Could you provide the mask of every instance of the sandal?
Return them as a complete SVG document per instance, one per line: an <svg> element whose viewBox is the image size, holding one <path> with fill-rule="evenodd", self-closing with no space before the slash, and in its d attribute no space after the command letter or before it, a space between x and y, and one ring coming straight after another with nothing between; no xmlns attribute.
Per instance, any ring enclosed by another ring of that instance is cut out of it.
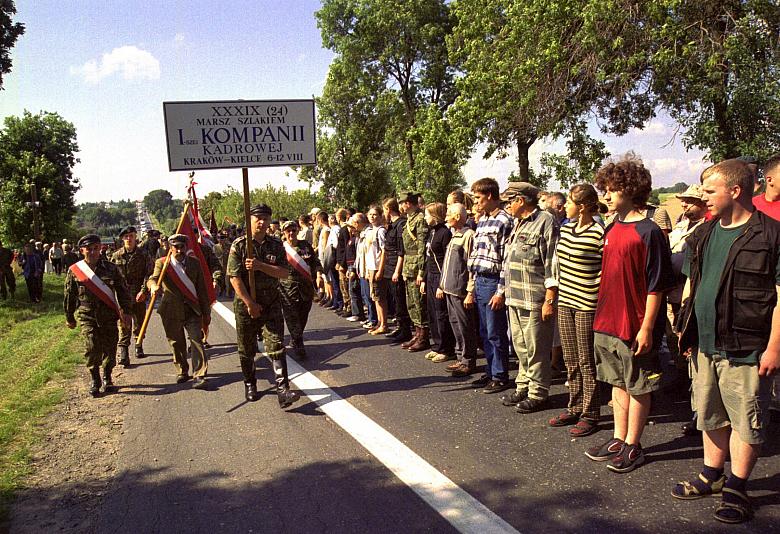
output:
<svg viewBox="0 0 780 534"><path fill-rule="evenodd" d="M579 419L579 414L573 414L568 411L566 411L552 418L548 422L549 426L554 427L559 427L571 425L576 423Z"/></svg>
<svg viewBox="0 0 780 534"><path fill-rule="evenodd" d="M726 479L725 475L714 481L708 480L704 475L700 473L697 480L691 481L682 481L677 483L672 489L671 494L675 498L683 500L694 500L715 494L722 493Z"/></svg>
<svg viewBox="0 0 780 534"><path fill-rule="evenodd" d="M387 328L383 326L381 327L377 327L371 330L369 330L369 334L372 335L379 335L388 332Z"/></svg>
<svg viewBox="0 0 780 534"><path fill-rule="evenodd" d="M731 502L721 501L714 514L715 519L724 523L735 524L744 522L752 518L753 514L752 506L748 497L745 493L730 488L724 487L722 490L723 493L733 495L738 498L741 502Z"/></svg>
<svg viewBox="0 0 780 534"><path fill-rule="evenodd" d="M598 431L598 426L596 422L586 419L580 419L569 431L570 435L575 438L584 437L592 434Z"/></svg>

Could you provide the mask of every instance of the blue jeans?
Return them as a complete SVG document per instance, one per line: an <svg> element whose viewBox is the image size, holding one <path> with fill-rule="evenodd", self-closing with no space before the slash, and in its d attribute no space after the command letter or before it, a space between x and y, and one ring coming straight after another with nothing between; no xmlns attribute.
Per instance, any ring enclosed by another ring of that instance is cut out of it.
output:
<svg viewBox="0 0 780 534"><path fill-rule="evenodd" d="M506 307L495 311L489 307L490 300L495 294L498 283L498 278L477 275L475 279L475 293L476 307L478 312L480 333L487 362L485 372L492 380L509 381L508 370L508 343L507 330L508 324Z"/></svg>
<svg viewBox="0 0 780 534"><path fill-rule="evenodd" d="M344 306L344 302L343 297L341 294L340 288L338 271L333 268L328 273L328 279L332 286L333 290L333 299L330 308L336 309L340 309Z"/></svg>
<svg viewBox="0 0 780 534"><path fill-rule="evenodd" d="M375 302L371 299L370 290L370 283L368 279L364 278L360 278L361 292L363 301L368 311L368 321L373 325L378 324L377 312Z"/></svg>

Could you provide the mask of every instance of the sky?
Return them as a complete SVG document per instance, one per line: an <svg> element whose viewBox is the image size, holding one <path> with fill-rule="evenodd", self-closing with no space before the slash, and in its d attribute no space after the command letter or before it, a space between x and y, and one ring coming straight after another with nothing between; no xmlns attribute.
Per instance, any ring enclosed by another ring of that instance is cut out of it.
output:
<svg viewBox="0 0 780 534"><path fill-rule="evenodd" d="M222 2L191 0L71 0L16 0L17 20L27 27L12 51L13 71L4 77L4 89L0 94L0 118L29 112L54 111L76 126L80 161L73 171L81 183L76 202L140 199L151 189L165 188L178 198L185 196L187 173L168 171L162 102L182 100L261 100L310 98L321 95L333 53L324 49L314 15L321 3L313 0L229 0ZM676 126L668 117L660 116L649 123L643 131L633 131L623 137L601 136L613 155L632 150L642 157L657 186L696 181L705 164L700 151L686 151L674 133ZM496 177L502 185L515 167L513 154L502 160L482 160L483 151L479 146L463 169L468 183L485 176ZM250 168L250 187L261 187L269 183L291 189L309 187L288 168ZM199 196L231 186L241 189L240 169L200 171L196 174ZM559 150L560 146L537 142L531 149L531 162L537 169L540 153Z"/></svg>

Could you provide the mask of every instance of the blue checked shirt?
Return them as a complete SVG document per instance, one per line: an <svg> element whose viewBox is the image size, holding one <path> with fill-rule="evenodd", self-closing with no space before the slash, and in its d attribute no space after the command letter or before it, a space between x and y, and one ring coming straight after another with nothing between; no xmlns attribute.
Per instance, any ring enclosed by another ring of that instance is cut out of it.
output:
<svg viewBox="0 0 780 534"><path fill-rule="evenodd" d="M473 242L473 248L468 260L468 270L475 275L499 275L499 281L496 294L503 295L505 283L504 279L503 260L506 245L513 228L513 219L504 209L499 209L495 214L483 217L479 220Z"/></svg>

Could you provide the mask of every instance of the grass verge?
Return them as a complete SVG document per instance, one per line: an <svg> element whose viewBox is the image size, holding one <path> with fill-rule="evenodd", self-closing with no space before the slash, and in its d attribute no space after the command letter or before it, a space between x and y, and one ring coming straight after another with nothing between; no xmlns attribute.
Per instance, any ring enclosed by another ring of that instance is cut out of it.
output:
<svg viewBox="0 0 780 534"><path fill-rule="evenodd" d="M46 274L44 280L43 302L32 305L27 298L24 278L18 278L15 300L0 300L0 521L6 521L8 514L8 507L14 493L30 469L30 450L42 434L42 419L61 400L64 392L56 384L57 380L74 376L76 364L82 362L81 345L77 329L72 331L66 327L62 307L64 276Z"/></svg>

